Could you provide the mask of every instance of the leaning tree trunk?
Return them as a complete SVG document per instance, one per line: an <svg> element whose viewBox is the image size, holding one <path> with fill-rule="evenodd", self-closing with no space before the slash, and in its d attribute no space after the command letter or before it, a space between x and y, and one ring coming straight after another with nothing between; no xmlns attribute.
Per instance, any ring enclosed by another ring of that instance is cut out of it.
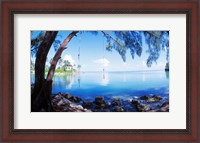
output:
<svg viewBox="0 0 200 143"><path fill-rule="evenodd" d="M77 36L75 35L79 32L77 31L73 31L73 32L68 35L68 36L63 42L60 46L53 59L48 73L47 78L47 82L52 80L52 79L54 75L55 70L57 63L60 58L62 53L67 47L66 47L67 45L74 36Z"/></svg>
<svg viewBox="0 0 200 143"><path fill-rule="evenodd" d="M35 68L35 83L33 91L31 94L31 110L33 111L37 110L33 103L38 96L40 92L45 81L44 79L45 73L45 65L47 57L48 51L49 53L50 48L54 41L58 32L59 31L47 31L45 34L44 38L38 49L36 57Z"/></svg>
<svg viewBox="0 0 200 143"><path fill-rule="evenodd" d="M62 53L67 47L66 47L67 45L70 41L78 32L79 31L73 31L73 32L68 35L68 36L63 42L60 46L53 59L51 63L51 64L50 68L48 72L47 79L43 83L41 87L42 87L38 95L35 99L33 103L34 111L39 111L40 109L44 109L46 111L51 111L51 101L50 97L52 89L52 79L54 75L55 70L57 63L60 58Z"/></svg>

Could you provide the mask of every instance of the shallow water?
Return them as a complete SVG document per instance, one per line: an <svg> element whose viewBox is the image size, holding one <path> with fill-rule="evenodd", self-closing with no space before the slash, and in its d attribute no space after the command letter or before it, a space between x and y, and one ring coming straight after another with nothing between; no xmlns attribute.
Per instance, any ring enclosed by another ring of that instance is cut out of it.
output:
<svg viewBox="0 0 200 143"><path fill-rule="evenodd" d="M122 99L127 100L135 98L136 99L141 96L144 95L150 96L152 94L160 95L167 100L169 99L169 72L161 71L139 71L135 72L104 72L106 73L100 72L87 72L75 75L69 74L55 75L53 79L53 86L52 93L55 94L59 92L64 93L68 92L74 96L78 96L85 100L93 100L97 96L102 96L106 99L118 98ZM33 83L34 81L34 75L30 76Z"/></svg>

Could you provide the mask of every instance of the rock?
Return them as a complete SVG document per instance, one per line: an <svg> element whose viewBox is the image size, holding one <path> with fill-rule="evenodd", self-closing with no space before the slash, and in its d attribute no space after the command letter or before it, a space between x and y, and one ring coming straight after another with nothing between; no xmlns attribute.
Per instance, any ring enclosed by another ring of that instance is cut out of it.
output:
<svg viewBox="0 0 200 143"><path fill-rule="evenodd" d="M70 107L74 109L75 110L84 110L84 109L81 105L71 104L70 103Z"/></svg>
<svg viewBox="0 0 200 143"><path fill-rule="evenodd" d="M118 107L118 106L114 108L113 111L116 112L124 112L124 107Z"/></svg>
<svg viewBox="0 0 200 143"><path fill-rule="evenodd" d="M133 106L131 102L131 104L124 105L126 106L124 107L127 113L128 112L137 112L136 107L136 105Z"/></svg>
<svg viewBox="0 0 200 143"><path fill-rule="evenodd" d="M59 110L61 111L59 112L75 112L73 111L72 110L70 106L63 106L63 108Z"/></svg>
<svg viewBox="0 0 200 143"><path fill-rule="evenodd" d="M159 101L163 99L162 98L161 96L153 95L152 98L154 98L154 99Z"/></svg>
<svg viewBox="0 0 200 143"><path fill-rule="evenodd" d="M96 100L92 103L95 103L96 104L93 111L96 112L100 111L99 110L101 111L103 111L101 110L106 108L106 104L103 97L102 96L98 96L94 99Z"/></svg>
<svg viewBox="0 0 200 143"><path fill-rule="evenodd" d="M149 103L153 102L157 102L157 100L153 98L149 98L149 99L145 101Z"/></svg>
<svg viewBox="0 0 200 143"><path fill-rule="evenodd" d="M53 110L59 112L86 112L87 109L84 109L81 105L71 104L73 103L69 100L70 99L72 99L77 102L81 99L78 98L74 99L74 98L70 98L68 100L67 96L68 97L74 97L69 94L60 94L60 93L58 94L53 97L52 98L51 102Z"/></svg>
<svg viewBox="0 0 200 143"><path fill-rule="evenodd" d="M57 106L61 106L66 105L64 101L62 100L60 100L57 104Z"/></svg>
<svg viewBox="0 0 200 143"><path fill-rule="evenodd" d="M62 97L60 95L56 95L52 98L51 102L53 109L55 108L57 110L56 108L59 108L56 106L59 106L63 104L64 104L62 100Z"/></svg>
<svg viewBox="0 0 200 143"><path fill-rule="evenodd" d="M101 104L101 109L102 109L106 108L106 104Z"/></svg>
<svg viewBox="0 0 200 143"><path fill-rule="evenodd" d="M131 102L133 105L137 105L140 104L139 101L133 99Z"/></svg>
<svg viewBox="0 0 200 143"><path fill-rule="evenodd" d="M81 101L81 98L77 96L73 96L68 99L73 102L78 103Z"/></svg>
<svg viewBox="0 0 200 143"><path fill-rule="evenodd" d="M89 109L91 109L93 106L92 102L86 101L83 102L83 107Z"/></svg>
<svg viewBox="0 0 200 143"><path fill-rule="evenodd" d="M169 102L165 102L160 106L163 107L164 107L168 105L169 107Z"/></svg>
<svg viewBox="0 0 200 143"><path fill-rule="evenodd" d="M168 112L169 110L169 102L165 102L160 106L158 107L159 109L150 110L149 112Z"/></svg>
<svg viewBox="0 0 200 143"><path fill-rule="evenodd" d="M158 102L163 99L162 98L162 97L155 95L152 96L152 97L145 101L148 102Z"/></svg>
<svg viewBox="0 0 200 143"><path fill-rule="evenodd" d="M101 107L97 105L94 107L94 110L98 110L102 108Z"/></svg>
<svg viewBox="0 0 200 143"><path fill-rule="evenodd" d="M94 103L97 105L105 104L104 98L101 96L97 96L95 99Z"/></svg>
<svg viewBox="0 0 200 143"><path fill-rule="evenodd" d="M161 107L159 111L162 112L168 112L169 110L169 102L164 102Z"/></svg>
<svg viewBox="0 0 200 143"><path fill-rule="evenodd" d="M119 106L121 103L119 99L114 99L112 102L112 106Z"/></svg>
<svg viewBox="0 0 200 143"><path fill-rule="evenodd" d="M64 103L69 105L70 104L72 103L67 99L65 98L61 99L65 102Z"/></svg>
<svg viewBox="0 0 200 143"><path fill-rule="evenodd" d="M142 96L138 99L142 100L146 100L145 101L149 99L150 98L146 96Z"/></svg>
<svg viewBox="0 0 200 143"><path fill-rule="evenodd" d="M56 95L52 98L56 100L61 100L62 98L63 97L59 94Z"/></svg>
<svg viewBox="0 0 200 143"><path fill-rule="evenodd" d="M62 111L69 112L86 112L87 110L88 109L84 109L81 105L71 104L70 105L64 106L64 109L63 107Z"/></svg>
<svg viewBox="0 0 200 143"><path fill-rule="evenodd" d="M96 109L103 109L107 106L104 104L100 104L102 105L97 105L93 108Z"/></svg>
<svg viewBox="0 0 200 143"><path fill-rule="evenodd" d="M63 98L64 96L65 98L69 99L73 96L69 93L65 93L67 94L63 94Z"/></svg>
<svg viewBox="0 0 200 143"><path fill-rule="evenodd" d="M108 108L111 106L111 102L107 102L106 105Z"/></svg>
<svg viewBox="0 0 200 143"><path fill-rule="evenodd" d="M155 95L153 95L152 98L156 98L157 99L162 100L162 97Z"/></svg>
<svg viewBox="0 0 200 143"><path fill-rule="evenodd" d="M68 106L71 102L67 99L63 97L59 94L59 95L54 96L54 98L52 100L53 105L62 106L68 104Z"/></svg>
<svg viewBox="0 0 200 143"><path fill-rule="evenodd" d="M71 101L72 102L79 103L82 99L81 98L77 96L73 96L69 93L65 93L67 94L62 94L62 98L63 97Z"/></svg>
<svg viewBox="0 0 200 143"><path fill-rule="evenodd" d="M137 110L141 112L147 112L151 110L150 106L144 104L141 104L137 105Z"/></svg>

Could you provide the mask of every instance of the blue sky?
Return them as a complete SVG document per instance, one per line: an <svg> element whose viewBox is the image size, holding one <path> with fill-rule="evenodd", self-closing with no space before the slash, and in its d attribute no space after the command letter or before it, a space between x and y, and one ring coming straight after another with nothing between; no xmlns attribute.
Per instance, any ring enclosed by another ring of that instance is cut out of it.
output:
<svg viewBox="0 0 200 143"><path fill-rule="evenodd" d="M78 64L78 56L79 46L80 48L80 59L81 71L102 71L104 67L105 71L131 71L152 70L164 70L166 62L166 52L164 51L161 52L160 57L157 61L157 63L153 63L153 64L150 68L146 66L146 61L148 57L148 53L146 53L147 47L146 43L145 42L144 37L142 37L143 42L143 49L141 57L135 56L134 61L131 57L130 51L127 51L126 56L127 57L126 62L123 62L122 58L121 57L118 53L118 52L113 49L112 52L107 51L106 48L106 39L100 31L97 36L88 32L81 33L83 34L78 33L77 35L78 36L73 38L67 46L68 48L62 53L61 57L68 60L73 64L79 65ZM59 32L56 39L58 39L62 42L68 35L71 31L59 31ZM54 58L53 57L55 53L54 47L52 46L48 55L48 59ZM33 56L31 59L33 62L35 59ZM34 35L38 35L36 31Z"/></svg>

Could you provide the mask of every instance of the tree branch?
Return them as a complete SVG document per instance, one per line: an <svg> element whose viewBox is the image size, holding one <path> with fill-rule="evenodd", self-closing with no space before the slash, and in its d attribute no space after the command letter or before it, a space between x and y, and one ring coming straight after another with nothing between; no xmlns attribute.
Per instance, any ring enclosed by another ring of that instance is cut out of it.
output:
<svg viewBox="0 0 200 143"><path fill-rule="evenodd" d="M72 31L63 42L58 49L58 50L54 56L52 61L51 64L49 71L48 70L47 81L53 80L52 79L54 75L55 70L57 63L60 58L62 53L67 47L66 47L67 45L74 36L76 36L76 34L80 31Z"/></svg>
<svg viewBox="0 0 200 143"><path fill-rule="evenodd" d="M122 45L115 39L109 34L104 31L101 31L105 36L111 39L118 45L121 47L123 47L123 45Z"/></svg>
<svg viewBox="0 0 200 143"><path fill-rule="evenodd" d="M158 36L155 32L149 31L145 31L157 38L160 38L161 34L159 35Z"/></svg>

